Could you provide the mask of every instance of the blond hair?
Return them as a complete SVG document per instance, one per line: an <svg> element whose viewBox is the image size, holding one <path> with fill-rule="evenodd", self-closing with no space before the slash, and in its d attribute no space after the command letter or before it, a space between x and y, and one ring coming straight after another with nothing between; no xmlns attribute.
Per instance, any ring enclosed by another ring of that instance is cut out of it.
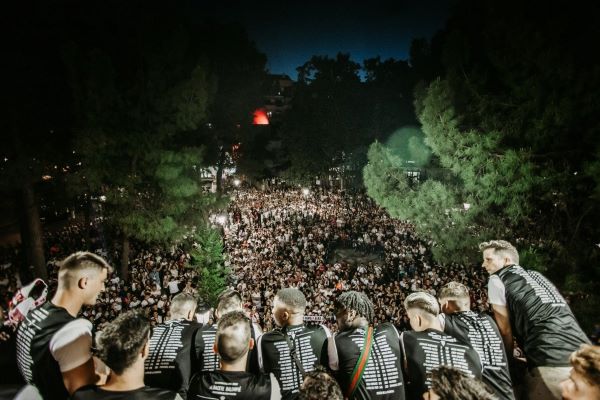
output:
<svg viewBox="0 0 600 400"><path fill-rule="evenodd" d="M500 255L504 257L509 257L515 264L519 265L519 255L517 250L510 242L503 240L490 240L492 241L483 242L479 244L479 248L482 252L488 249L494 249L494 253Z"/></svg>
<svg viewBox="0 0 600 400"><path fill-rule="evenodd" d="M600 346L594 346L586 344L582 344L578 350L572 353L569 360L574 370L584 378L587 382L596 387L600 388Z"/></svg>

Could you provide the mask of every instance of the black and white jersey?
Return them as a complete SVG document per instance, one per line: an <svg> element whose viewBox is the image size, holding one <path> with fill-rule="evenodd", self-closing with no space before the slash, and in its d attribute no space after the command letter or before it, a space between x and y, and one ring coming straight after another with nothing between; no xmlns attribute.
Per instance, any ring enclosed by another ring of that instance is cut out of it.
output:
<svg viewBox="0 0 600 400"><path fill-rule="evenodd" d="M175 392L163 389L153 388L146 386L134 390L124 391L113 391L105 390L98 386L91 385L78 389L71 398L73 400L182 400L182 398Z"/></svg>
<svg viewBox="0 0 600 400"><path fill-rule="evenodd" d="M187 388L192 375L198 367L198 355L194 345L195 336L202 325L185 319L172 320L154 327L152 335L149 341L149 354L145 362L145 383L149 386L171 390L178 392L185 400Z"/></svg>
<svg viewBox="0 0 600 400"><path fill-rule="evenodd" d="M92 324L87 320L75 318L68 313L66 309L54 305L48 301L41 306L29 312L25 319L21 324L17 333L17 363L20 371L27 383L35 385L44 399L66 399L70 396L63 382L62 371L68 371L82 365L91 358Z"/></svg>
<svg viewBox="0 0 600 400"><path fill-rule="evenodd" d="M571 310L565 300L550 281L538 272L526 270L517 265L511 265L503 268L495 273L501 280L505 288L506 305L509 311L512 330L519 344L525 352L529 367L546 366L556 367L569 365L569 356L583 344L590 342L586 335L580 327Z"/></svg>
<svg viewBox="0 0 600 400"><path fill-rule="evenodd" d="M481 378L482 368L477 352L468 344L437 330L428 329L421 332L410 331L404 332L401 336L401 349L406 360L403 360L404 381L406 385L406 396L408 400L416 399L420 400L423 393L431 387L429 372L442 365L455 367L471 377Z"/></svg>
<svg viewBox="0 0 600 400"><path fill-rule="evenodd" d="M331 336L329 329L323 325L315 325L309 326L297 325L288 327L281 330L277 329L262 335L258 340L259 362L262 372L274 374L279 382L283 399L294 399L298 397L300 384L304 381L302 375L290 351L290 347L284 335L289 337L292 348L306 373L312 371L319 365L328 366L327 341Z"/></svg>
<svg viewBox="0 0 600 400"><path fill-rule="evenodd" d="M280 398L280 390L276 379L273 374L269 375L260 374L256 375L249 372L217 371L205 372L196 374L192 379L188 393L188 400L226 400L230 399L241 400L275 400Z"/></svg>
<svg viewBox="0 0 600 400"><path fill-rule="evenodd" d="M374 330L372 348L362 377L351 399L363 400L378 399L404 399L404 386L401 365L401 355L399 339L399 334L395 327L389 323L378 325ZM353 373L364 347L365 329L358 328L344 331L337 333L330 342L330 360L332 351L337 354L338 364L330 363L330 368L334 371L343 393L347 393Z"/></svg>
<svg viewBox="0 0 600 400"><path fill-rule="evenodd" d="M514 400L515 398L512 388L512 384L505 350L501 335L495 323L491 317L485 314L481 314L470 311L464 311L447 315L443 318L444 328L444 332L462 341L469 343L478 354L483 367L482 380L492 388L499 399Z"/></svg>
<svg viewBox="0 0 600 400"><path fill-rule="evenodd" d="M203 372L220 370L220 356L214 352L214 345L217 328L217 324L212 325L205 325L197 333L195 341L195 345L198 350L199 366L199 370ZM251 337L255 342L254 348L250 350L248 357L248 362L247 371L259 371L258 352L256 342L262 333L259 327L253 322L251 332Z"/></svg>

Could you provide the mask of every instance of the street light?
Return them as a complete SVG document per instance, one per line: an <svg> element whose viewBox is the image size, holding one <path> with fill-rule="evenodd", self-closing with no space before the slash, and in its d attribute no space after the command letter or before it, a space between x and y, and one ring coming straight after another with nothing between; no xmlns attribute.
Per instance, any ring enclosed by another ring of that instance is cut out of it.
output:
<svg viewBox="0 0 600 400"><path fill-rule="evenodd" d="M241 183L240 179L235 178L233 182L234 186L239 187Z"/></svg>

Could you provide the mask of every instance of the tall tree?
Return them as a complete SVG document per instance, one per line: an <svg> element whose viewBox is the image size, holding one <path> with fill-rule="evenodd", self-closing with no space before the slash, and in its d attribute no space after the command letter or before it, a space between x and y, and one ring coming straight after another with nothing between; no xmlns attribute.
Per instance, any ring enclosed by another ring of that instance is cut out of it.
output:
<svg viewBox="0 0 600 400"><path fill-rule="evenodd" d="M125 18L135 10L124 4L121 12L115 14L112 36L88 37L65 48L65 58L70 69L70 79L78 123L76 148L83 160L82 168L74 179L88 187L89 192L103 197L107 220L120 234L122 241L121 275L126 280L130 237L147 242L174 243L185 233L204 223L212 197L202 193L198 172L203 163L201 148L181 148L175 145L180 137L192 134L205 119L208 106L214 91L214 82L203 59L195 47L188 27L177 18L179 13L166 6L144 8L131 19Z"/></svg>
<svg viewBox="0 0 600 400"><path fill-rule="evenodd" d="M515 240L524 251L524 262L550 269L549 273L564 274L566 265L573 272L590 271L590 261L599 255L593 239L599 237L598 225L590 222L600 219L600 208L593 194L599 180L594 174L598 164L597 136L600 126L597 121L600 72L597 54L590 52L585 44L598 39L598 31L593 28L597 12L591 9L586 14L572 7L547 6L543 14L532 5L511 2L497 3L463 1L445 31L442 58L445 73L421 92L416 102L416 108L427 143L435 156L426 171L430 179L413 187L407 186L400 161L389 158L388 150L379 145L372 146L369 165L365 170L365 182L371 195L394 215L416 221L419 228L437 242L435 252L440 260L474 259L477 241L498 236Z"/></svg>

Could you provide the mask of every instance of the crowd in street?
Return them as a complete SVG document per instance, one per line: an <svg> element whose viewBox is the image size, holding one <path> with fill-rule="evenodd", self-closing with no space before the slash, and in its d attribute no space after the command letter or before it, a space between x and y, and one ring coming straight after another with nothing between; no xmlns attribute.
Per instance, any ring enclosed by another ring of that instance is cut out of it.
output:
<svg viewBox="0 0 600 400"><path fill-rule="evenodd" d="M433 261L429 250L432 245L416 236L413 224L392 218L363 193L351 193L336 191L280 188L276 186L268 191L252 190L239 191L234 195L224 229L229 263L234 272L236 287L244 297L255 321L268 330L272 328L271 313L273 295L280 287L296 287L302 290L308 301L307 317L323 318L328 325L335 326L330 319L335 295L346 290L364 291L376 305L376 322L391 322L403 330L408 328L408 319L401 306L407 293L423 289L434 295L443 284L452 280L460 281L472 289L474 309L485 311L487 307L485 270L454 264L441 266ZM361 258L331 261L332 251L341 248L353 249L360 253L378 253L381 261L362 262Z"/></svg>
<svg viewBox="0 0 600 400"><path fill-rule="evenodd" d="M412 224L391 218L364 194L336 191L291 189L276 186L269 190L247 189L236 191L223 224L227 264L233 270L232 283L241 293L253 320L268 332L273 326L271 312L274 293L281 287L298 287L304 292L308 300L307 317L334 327L332 316L333 297L344 290L357 290L366 292L375 302L377 322L391 321L401 329L408 329L408 320L401 306L407 293L417 290L426 290L435 295L437 289L446 281L457 280L472 288L474 308L482 311L487 308L484 270L456 264L442 266L432 261L429 243L417 237ZM101 294L95 307L86 308L82 314L97 326L112 320L123 310L142 308L154 323L161 323L167 315L170 298L180 292L195 292L195 271L186 267L191 256L177 247L171 249L151 248L132 242L129 266L130 275L128 285L114 273L109 278L105 292ZM51 292L56 283L57 262L86 245L83 223L72 223L46 234L44 239ZM0 298L3 309L21 284L19 271L16 267L20 261L20 248L4 248L0 252ZM333 251L341 248L355 250L354 254L378 254L377 261L361 262L362 258L330 261ZM96 253L118 265L119 253L103 245L94 234Z"/></svg>

